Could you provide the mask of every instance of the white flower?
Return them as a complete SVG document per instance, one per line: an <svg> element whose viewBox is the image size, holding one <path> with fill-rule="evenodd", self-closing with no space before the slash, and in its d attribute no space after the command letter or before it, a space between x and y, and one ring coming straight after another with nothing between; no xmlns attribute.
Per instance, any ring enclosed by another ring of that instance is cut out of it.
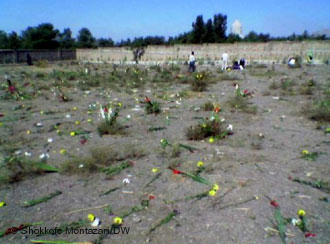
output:
<svg viewBox="0 0 330 244"><path fill-rule="evenodd" d="M48 143L52 143L53 142L53 138L48 138L47 142L48 140Z"/></svg>
<svg viewBox="0 0 330 244"><path fill-rule="evenodd" d="M84 164L79 164L78 168L83 168L84 166Z"/></svg>
<svg viewBox="0 0 330 244"><path fill-rule="evenodd" d="M216 117L212 116L210 117L210 121L212 121L216 119L214 118Z"/></svg>
<svg viewBox="0 0 330 244"><path fill-rule="evenodd" d="M96 227L100 225L100 219L99 218L95 218L95 219L91 224L92 227Z"/></svg>
<svg viewBox="0 0 330 244"><path fill-rule="evenodd" d="M128 114L126 117L128 118L126 119L131 119L131 115Z"/></svg>
<svg viewBox="0 0 330 244"><path fill-rule="evenodd" d="M30 152L25 152L24 154L25 156L29 156L29 157L33 154Z"/></svg>
<svg viewBox="0 0 330 244"><path fill-rule="evenodd" d="M70 114L66 114L65 118L66 117L67 118L71 118L71 115Z"/></svg>
<svg viewBox="0 0 330 244"><path fill-rule="evenodd" d="M223 118L219 121L224 122L226 120Z"/></svg>
<svg viewBox="0 0 330 244"><path fill-rule="evenodd" d="M44 153L40 155L39 158L42 159L48 159L49 158L49 154L48 153Z"/></svg>
<svg viewBox="0 0 330 244"><path fill-rule="evenodd" d="M239 87L239 85L237 83L235 86L236 91Z"/></svg>
<svg viewBox="0 0 330 244"><path fill-rule="evenodd" d="M124 178L123 181L124 184L129 184L130 182L131 181L127 178Z"/></svg>
<svg viewBox="0 0 330 244"><path fill-rule="evenodd" d="M176 104L180 105L181 103L178 101L176 101Z"/></svg>
<svg viewBox="0 0 330 244"><path fill-rule="evenodd" d="M104 111L102 107L102 105L100 105L100 113L102 118L105 119L105 115Z"/></svg>
<svg viewBox="0 0 330 244"><path fill-rule="evenodd" d="M302 222L300 221L302 220L293 218L291 222L292 224L292 225L296 226L300 224Z"/></svg>
<svg viewBox="0 0 330 244"><path fill-rule="evenodd" d="M40 122L39 122L35 125L38 127L42 127L44 125Z"/></svg>
<svg viewBox="0 0 330 244"><path fill-rule="evenodd" d="M228 130L232 131L233 129L233 127L230 123L227 128L227 130Z"/></svg>
<svg viewBox="0 0 330 244"><path fill-rule="evenodd" d="M15 150L15 155L17 155L21 154L21 150L17 150L16 152Z"/></svg>

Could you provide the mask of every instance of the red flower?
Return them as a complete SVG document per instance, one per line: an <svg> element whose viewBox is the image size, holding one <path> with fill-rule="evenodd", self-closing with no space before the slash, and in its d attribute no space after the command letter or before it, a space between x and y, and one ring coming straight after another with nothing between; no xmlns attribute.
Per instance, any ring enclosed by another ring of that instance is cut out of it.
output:
<svg viewBox="0 0 330 244"><path fill-rule="evenodd" d="M305 234L305 238L312 237L316 237L316 234L308 232L308 233Z"/></svg>
<svg viewBox="0 0 330 244"><path fill-rule="evenodd" d="M173 174L181 174L182 172L178 170L174 169L172 169Z"/></svg>
<svg viewBox="0 0 330 244"><path fill-rule="evenodd" d="M12 93L14 93L16 90L15 86L11 85L10 87L9 85L9 91Z"/></svg>
<svg viewBox="0 0 330 244"><path fill-rule="evenodd" d="M149 99L146 95L145 100L146 103L151 103L150 97Z"/></svg>
<svg viewBox="0 0 330 244"><path fill-rule="evenodd" d="M243 92L246 96L249 92L246 88Z"/></svg>
<svg viewBox="0 0 330 244"><path fill-rule="evenodd" d="M104 107L104 112L106 113L110 112L109 111L107 107Z"/></svg>
<svg viewBox="0 0 330 244"><path fill-rule="evenodd" d="M151 200L155 199L155 196L153 195L149 195L149 200Z"/></svg>
<svg viewBox="0 0 330 244"><path fill-rule="evenodd" d="M87 141L87 139L83 138L85 139L81 139L80 142L83 146Z"/></svg>
<svg viewBox="0 0 330 244"><path fill-rule="evenodd" d="M220 107L216 107L215 109L214 107L214 112L217 113L219 113L221 109Z"/></svg>
<svg viewBox="0 0 330 244"><path fill-rule="evenodd" d="M280 206L279 205L275 200L273 200L269 203L276 208Z"/></svg>

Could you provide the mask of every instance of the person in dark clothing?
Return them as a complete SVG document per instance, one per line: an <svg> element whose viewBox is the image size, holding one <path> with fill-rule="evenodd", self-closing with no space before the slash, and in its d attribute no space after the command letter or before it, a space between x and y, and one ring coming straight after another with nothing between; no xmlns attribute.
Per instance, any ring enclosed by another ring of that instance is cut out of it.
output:
<svg viewBox="0 0 330 244"><path fill-rule="evenodd" d="M239 61L234 61L233 66L233 70L240 70L240 66L238 62Z"/></svg>
<svg viewBox="0 0 330 244"><path fill-rule="evenodd" d="M241 58L239 63L241 67L242 66L244 70L245 68L245 64L246 62L244 58Z"/></svg>
<svg viewBox="0 0 330 244"><path fill-rule="evenodd" d="M32 64L33 66L32 59L29 53L27 55L27 63L30 67Z"/></svg>
<svg viewBox="0 0 330 244"><path fill-rule="evenodd" d="M189 57L189 72L195 72L196 68L195 63L195 58L193 50L191 54Z"/></svg>

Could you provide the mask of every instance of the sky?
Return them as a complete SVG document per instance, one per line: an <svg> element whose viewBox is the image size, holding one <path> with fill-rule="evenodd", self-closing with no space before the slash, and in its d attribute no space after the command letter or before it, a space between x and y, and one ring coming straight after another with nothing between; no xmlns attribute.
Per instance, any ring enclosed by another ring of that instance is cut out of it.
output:
<svg viewBox="0 0 330 244"><path fill-rule="evenodd" d="M257 32L268 33L274 36L286 36L293 33L300 34L305 30L311 33L325 29L330 29L330 0L240 0L233 1L211 0L85 0L0 0L0 30L7 32L15 31L19 34L29 26L36 26L42 23L51 23L62 32L64 28L70 27L75 37L82 27L87 27L95 37L111 38L116 41L123 39L149 35L174 36L192 29L191 25L198 15L203 15L205 22L215 14L220 13L227 15L227 27L228 33L233 22L236 18L242 23L244 35L253 30Z"/></svg>

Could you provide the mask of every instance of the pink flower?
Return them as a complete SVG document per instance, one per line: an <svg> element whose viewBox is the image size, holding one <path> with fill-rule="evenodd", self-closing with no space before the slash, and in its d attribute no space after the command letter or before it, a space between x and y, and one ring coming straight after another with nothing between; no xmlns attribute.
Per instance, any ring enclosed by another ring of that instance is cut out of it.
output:
<svg viewBox="0 0 330 244"><path fill-rule="evenodd" d="M174 169L172 169L173 174L181 174L182 172L178 170Z"/></svg>
<svg viewBox="0 0 330 244"><path fill-rule="evenodd" d="M276 208L280 207L279 206L279 204L274 200L273 200L269 203Z"/></svg>
<svg viewBox="0 0 330 244"><path fill-rule="evenodd" d="M305 238L312 237L316 237L316 234L308 232L305 234Z"/></svg>
<svg viewBox="0 0 330 244"><path fill-rule="evenodd" d="M14 93L16 90L15 86L11 85L10 87L9 85L9 91L12 93Z"/></svg>

